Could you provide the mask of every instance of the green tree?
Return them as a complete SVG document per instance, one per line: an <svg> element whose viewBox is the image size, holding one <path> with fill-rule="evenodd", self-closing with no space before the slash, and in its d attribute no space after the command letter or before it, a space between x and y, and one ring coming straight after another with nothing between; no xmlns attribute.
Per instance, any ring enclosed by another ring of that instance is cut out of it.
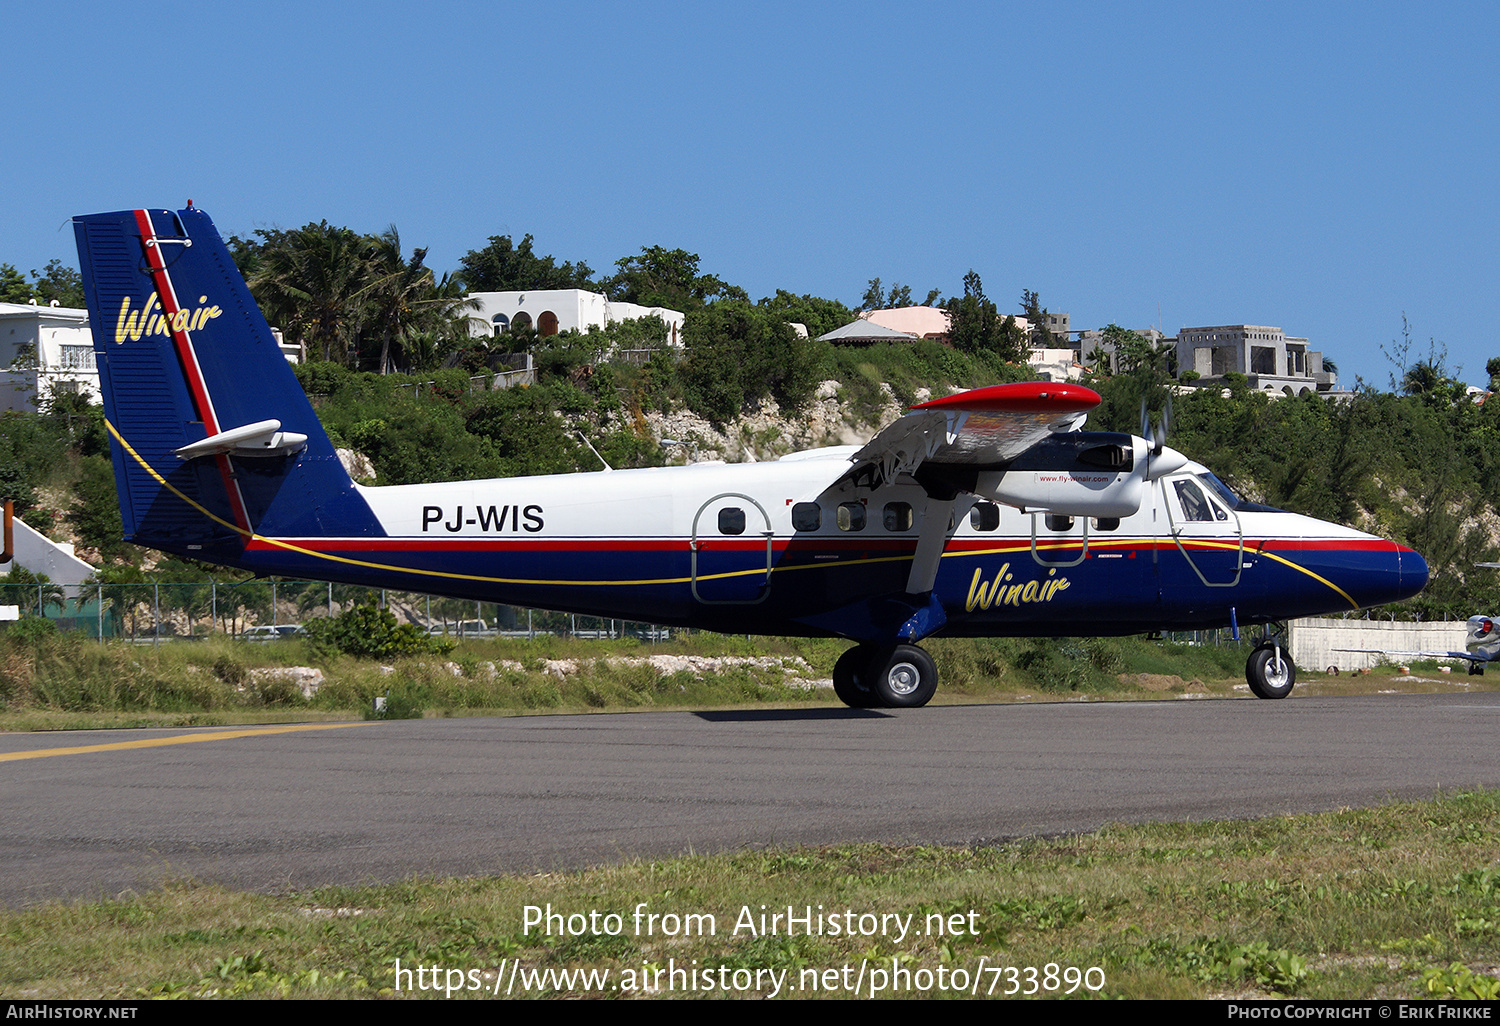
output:
<svg viewBox="0 0 1500 1026"><path fill-rule="evenodd" d="M390 372L392 347L419 333L455 335L468 332L466 324L454 328L454 319L464 309L473 309L478 302L455 298L453 285L446 278L440 290L431 270L424 265L427 248L414 249L409 260L403 257L399 233L394 224L374 241L369 257L368 284L354 297L368 306L365 322L374 328L380 339L378 370L382 375Z"/></svg>
<svg viewBox="0 0 1500 1026"><path fill-rule="evenodd" d="M0 302L24 304L33 298L33 288L26 280L23 274L12 265L7 263L0 263Z"/></svg>
<svg viewBox="0 0 1500 1026"><path fill-rule="evenodd" d="M748 295L739 287L730 285L716 276L699 273L699 256L680 249L668 250L661 246L643 247L640 254L616 261L617 273L603 284L609 300L688 312L699 309L712 300L733 299L748 302Z"/></svg>
<svg viewBox="0 0 1500 1026"><path fill-rule="evenodd" d="M946 305L950 319L949 342L966 353L993 352L1008 361L1024 361L1025 353L1020 333L1013 317L1002 320L995 304L985 296L980 276L972 269L965 275L963 296L951 298Z"/></svg>
<svg viewBox="0 0 1500 1026"><path fill-rule="evenodd" d="M84 457L80 462L81 477L75 488L76 502L70 517L80 540L86 546L97 549L105 558L117 558L131 549L122 539L123 529L112 465L104 456L93 455Z"/></svg>
<svg viewBox="0 0 1500 1026"><path fill-rule="evenodd" d="M358 362L356 345L362 314L358 299L370 280L373 240L347 228L335 227L324 221L293 230L263 229L256 231L262 237L255 269L247 283L269 320L282 328L288 338L322 354L322 358L352 365Z"/></svg>
<svg viewBox="0 0 1500 1026"><path fill-rule="evenodd" d="M595 290L599 287L593 280L594 272L585 262L557 264L553 256L537 257L533 250L533 235L527 234L517 246L509 235L491 236L488 245L482 249L469 251L460 261L460 270L456 276L470 292L522 291L571 288Z"/></svg>
<svg viewBox="0 0 1500 1026"><path fill-rule="evenodd" d="M893 283L888 293L883 291L881 278L875 278L870 280L858 311L872 311L882 309L891 309L915 305L910 287L899 283ZM930 306L939 305L940 290L932 289L921 305Z"/></svg>
<svg viewBox="0 0 1500 1026"><path fill-rule="evenodd" d="M1038 293L1030 290L1023 290L1021 307L1030 327L1032 346L1039 348L1057 348L1056 340L1048 325L1048 311L1040 305Z"/></svg>
<svg viewBox="0 0 1500 1026"><path fill-rule="evenodd" d="M48 262L40 274L34 269L31 273L35 280L34 293L40 305L49 305L55 300L61 307L81 309L87 305L80 273L55 258Z"/></svg>
<svg viewBox="0 0 1500 1026"><path fill-rule="evenodd" d="M808 295L797 296L784 290L777 290L775 296L762 298L757 305L768 312L780 317L785 321L803 324L808 330L809 335L815 338L853 321L856 315L841 302Z"/></svg>
<svg viewBox="0 0 1500 1026"><path fill-rule="evenodd" d="M740 300L718 302L688 313L684 334L689 349L679 371L690 407L719 424L734 418L746 404L771 395L784 410L800 408L814 393L826 344L799 337L778 314Z"/></svg>

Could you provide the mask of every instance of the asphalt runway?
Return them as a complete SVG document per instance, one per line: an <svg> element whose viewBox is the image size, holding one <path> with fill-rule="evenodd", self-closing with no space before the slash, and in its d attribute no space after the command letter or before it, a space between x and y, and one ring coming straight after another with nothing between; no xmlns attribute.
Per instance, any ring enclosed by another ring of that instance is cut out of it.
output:
<svg viewBox="0 0 1500 1026"><path fill-rule="evenodd" d="M110 897L185 876L258 891L441 875L561 869L640 856L857 840L980 844L1019 836L1086 831L1112 821L1227 819L1372 804L1456 789L1500 786L1500 693L1470 694L935 707L893 712L836 709L609 714L408 721L287 728L105 731L0 735L0 903L14 906L70 897Z"/></svg>

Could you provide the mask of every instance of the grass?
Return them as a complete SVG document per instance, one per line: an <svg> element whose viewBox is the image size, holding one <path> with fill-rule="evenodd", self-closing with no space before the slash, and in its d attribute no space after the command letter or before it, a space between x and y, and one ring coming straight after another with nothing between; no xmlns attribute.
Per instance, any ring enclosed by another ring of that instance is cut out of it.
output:
<svg viewBox="0 0 1500 1026"><path fill-rule="evenodd" d="M1237 822L1109 827L1088 835L1035 839L980 849L849 845L634 862L564 874L437 880L270 895L237 893L181 880L157 892L100 903L55 904L0 914L0 995L5 998L296 997L397 996L396 968L436 967L456 998L511 985L513 996L652 996L639 988L659 968L657 996L673 996L671 968L711 969L714 985L698 996L767 996L778 973L786 996L849 996L862 965L861 997L883 980L878 996L939 996L939 980L1001 992L1035 986L1038 995L1109 998L1298 997L1303 999L1493 997L1500 986L1500 793L1477 791L1368 809ZM855 935L759 929L760 917L787 908L855 915ZM556 972L609 972L606 988L560 984ZM445 996L403 976L399 996ZM688 914L714 917L713 933L687 930ZM1036 966L1035 984L995 969Z"/></svg>
<svg viewBox="0 0 1500 1026"><path fill-rule="evenodd" d="M300 640L253 645L228 638L153 646L118 641L102 644L65 636L28 641L0 637L0 731L192 726L357 718L368 715L379 695L404 715L459 716L614 710L833 704L828 678L846 643L825 639L770 639L695 633L658 646L632 640L586 641L547 636L533 640L464 640L447 656L404 657L384 663L322 653ZM1080 639L934 639L926 643L942 675L937 703L1055 700L1115 700L1226 696L1244 693L1245 647L1177 644L1134 638ZM1488 678L1438 674L1417 666L1417 680L1397 680L1394 668L1343 678L1303 672L1296 693L1305 695L1486 689ZM648 664L651 656L730 657L741 662L706 671ZM320 689L310 698L276 668L313 666L323 674Z"/></svg>

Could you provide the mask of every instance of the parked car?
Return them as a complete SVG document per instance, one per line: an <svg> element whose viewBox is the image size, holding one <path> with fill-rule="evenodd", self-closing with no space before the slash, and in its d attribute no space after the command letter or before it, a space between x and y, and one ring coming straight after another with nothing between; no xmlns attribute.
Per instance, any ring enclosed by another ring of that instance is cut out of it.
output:
<svg viewBox="0 0 1500 1026"><path fill-rule="evenodd" d="M300 625L290 624L280 625L261 625L247 628L240 633L239 638L244 641L267 642L286 639L305 634L305 629Z"/></svg>
<svg viewBox="0 0 1500 1026"><path fill-rule="evenodd" d="M428 635L439 636L443 635L468 637L493 636L496 632L482 619L461 620L453 623L439 623L428 627Z"/></svg>

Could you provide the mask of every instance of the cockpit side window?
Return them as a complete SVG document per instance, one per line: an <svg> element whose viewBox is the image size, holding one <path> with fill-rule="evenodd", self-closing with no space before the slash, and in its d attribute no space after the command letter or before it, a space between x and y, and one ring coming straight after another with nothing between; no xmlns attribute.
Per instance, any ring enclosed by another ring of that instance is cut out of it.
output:
<svg viewBox="0 0 1500 1026"><path fill-rule="evenodd" d="M1192 522L1210 522L1229 519L1227 513L1210 502L1196 484L1188 479L1180 479L1173 482L1184 514L1184 520Z"/></svg>

